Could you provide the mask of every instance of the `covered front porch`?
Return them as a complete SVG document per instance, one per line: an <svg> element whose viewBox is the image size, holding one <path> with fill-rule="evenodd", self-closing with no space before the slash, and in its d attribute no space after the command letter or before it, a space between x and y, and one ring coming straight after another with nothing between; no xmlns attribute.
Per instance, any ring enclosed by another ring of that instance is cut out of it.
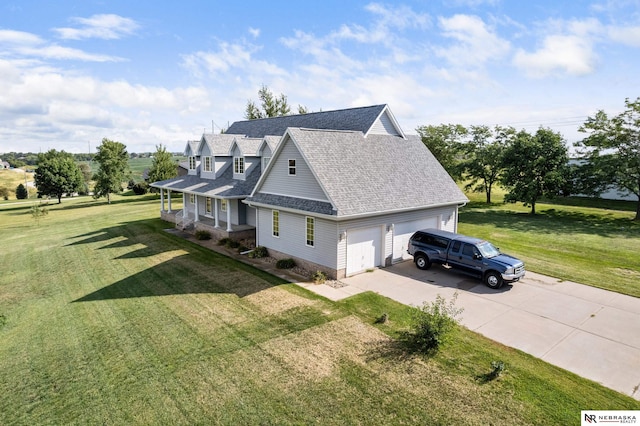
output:
<svg viewBox="0 0 640 426"><path fill-rule="evenodd" d="M161 211L161 219L174 224L180 229L194 232L200 230L208 231L214 240L218 240L224 238L230 238L234 240L245 240L249 242L253 241L255 245L256 231L254 226L244 224L240 225L233 224L229 225L227 221L218 220L218 225L217 227L215 219L205 216L200 215L196 222L194 214L189 212L185 215L184 210L174 211L166 211Z"/></svg>

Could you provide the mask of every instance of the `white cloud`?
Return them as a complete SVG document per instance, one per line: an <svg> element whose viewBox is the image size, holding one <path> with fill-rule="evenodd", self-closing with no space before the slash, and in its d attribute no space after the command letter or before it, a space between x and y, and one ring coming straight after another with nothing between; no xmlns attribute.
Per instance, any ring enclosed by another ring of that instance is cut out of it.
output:
<svg viewBox="0 0 640 426"><path fill-rule="evenodd" d="M635 47L640 47L640 26L610 26L607 30L609 36L611 40L630 46Z"/></svg>
<svg viewBox="0 0 640 426"><path fill-rule="evenodd" d="M457 41L454 45L443 47L436 47L435 51L437 55L444 58L450 63L456 66L473 67L481 67L488 61L504 57L510 50L510 42L498 36L494 29L488 27L482 19L476 16L459 14L449 18L439 18L439 24L443 31L443 36Z"/></svg>
<svg viewBox="0 0 640 426"><path fill-rule="evenodd" d="M257 28L254 28L250 27L248 31L249 31L250 35L254 38L258 38L260 36L261 30Z"/></svg>
<svg viewBox="0 0 640 426"><path fill-rule="evenodd" d="M132 19L113 14L99 14L86 18L76 17L71 20L81 25L80 29L67 27L61 28L54 28L53 31L57 33L60 38L77 40L89 38L110 39L119 39L125 36L134 34L140 25Z"/></svg>
<svg viewBox="0 0 640 426"><path fill-rule="evenodd" d="M530 77L541 78L555 73L572 75L577 76L586 75L594 72L598 59L595 51L594 44L603 31L603 27L599 21L594 19L564 21L560 20L550 20L543 25L540 31L543 35L542 43L536 51L528 52L523 49L518 49L513 59L513 63Z"/></svg>

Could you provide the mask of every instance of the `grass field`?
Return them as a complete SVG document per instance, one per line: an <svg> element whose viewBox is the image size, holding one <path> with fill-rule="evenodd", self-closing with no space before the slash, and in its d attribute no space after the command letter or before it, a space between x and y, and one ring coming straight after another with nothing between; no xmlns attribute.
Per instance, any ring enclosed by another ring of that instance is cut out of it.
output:
<svg viewBox="0 0 640 426"><path fill-rule="evenodd" d="M528 270L572 281L640 297L640 223L632 220L635 215L635 203L581 198L560 198L537 204L535 217L529 214L530 209L519 204L507 204L497 203L487 206L481 194L467 194L472 202L460 211L458 232L488 239L503 250L524 260ZM497 191L493 198L502 201L503 192Z"/></svg>
<svg viewBox="0 0 640 426"><path fill-rule="evenodd" d="M462 329L452 343L432 359L404 353L393 338L408 325L409 308L370 293L335 303L322 299L282 280L161 231L167 224L157 219L159 202L152 197L119 197L110 205L87 198L70 200L51 206L49 215L36 224L24 205L4 205L0 210L1 260L0 303L0 424L312 424L578 424L581 409L640 409L639 402L512 349L502 346ZM507 365L505 374L494 382L486 379L493 360L503 360ZM385 311L391 320L382 326L372 324Z"/></svg>
<svg viewBox="0 0 640 426"><path fill-rule="evenodd" d="M8 200L16 200L16 190L19 184L25 185L25 172L20 169L15 169L11 170L3 169L0 172L0 187L7 188L9 195ZM27 186L30 197L36 197L37 191L35 188ZM28 182L33 182L33 173L26 173Z"/></svg>

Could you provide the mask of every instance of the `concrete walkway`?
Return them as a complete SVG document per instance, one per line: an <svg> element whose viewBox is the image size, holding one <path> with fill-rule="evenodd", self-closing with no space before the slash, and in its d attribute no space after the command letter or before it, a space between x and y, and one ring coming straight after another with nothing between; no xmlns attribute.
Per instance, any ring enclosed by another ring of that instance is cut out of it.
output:
<svg viewBox="0 0 640 426"><path fill-rule="evenodd" d="M372 291L405 304L419 306L425 301L433 301L438 293L449 301L456 290L459 294L456 306L464 308L461 324L496 341L521 350L555 365L640 400L640 299L567 281L563 281L530 272L519 282L496 291L490 289L479 281L437 265L426 271L418 270L411 260L394 266L340 280L348 286L340 288L304 283L299 285L335 301L365 291Z"/></svg>

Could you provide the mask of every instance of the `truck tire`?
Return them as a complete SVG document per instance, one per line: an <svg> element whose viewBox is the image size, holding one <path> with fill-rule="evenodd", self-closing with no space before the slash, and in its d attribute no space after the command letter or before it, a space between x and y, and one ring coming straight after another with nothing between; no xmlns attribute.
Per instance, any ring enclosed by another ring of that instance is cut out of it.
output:
<svg viewBox="0 0 640 426"><path fill-rule="evenodd" d="M503 284L503 280L501 274L495 271L488 271L484 277L484 281L487 286L493 289L497 289L501 288Z"/></svg>
<svg viewBox="0 0 640 426"><path fill-rule="evenodd" d="M415 263L418 269L425 270L429 269L431 267L431 263L427 256L423 254L417 254L415 258Z"/></svg>

